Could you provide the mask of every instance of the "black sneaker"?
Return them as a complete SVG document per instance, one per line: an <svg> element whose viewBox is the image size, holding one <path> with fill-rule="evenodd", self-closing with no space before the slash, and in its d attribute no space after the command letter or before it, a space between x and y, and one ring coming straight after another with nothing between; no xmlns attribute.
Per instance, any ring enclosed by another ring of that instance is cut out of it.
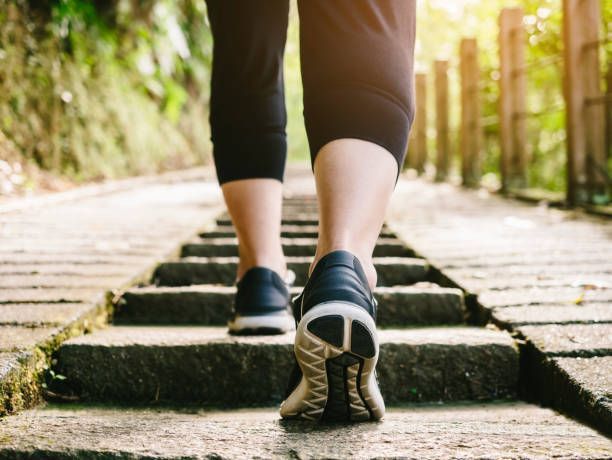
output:
<svg viewBox="0 0 612 460"><path fill-rule="evenodd" d="M264 267L254 267L247 271L236 285L237 289L232 316L228 322L229 334L244 335L257 335L280 334L295 330L294 318L291 311L289 286L291 281L286 282L274 271Z"/></svg>
<svg viewBox="0 0 612 460"><path fill-rule="evenodd" d="M334 251L321 259L317 264L301 295L294 300L294 315L299 323L297 328L294 349L297 365L291 377L286 399L281 406L280 413L283 418L296 419L338 421L364 421L381 419L385 411L384 402L379 390L375 372L379 349L375 320L376 316L376 302L368 285L367 279L359 261L354 255L346 251Z"/></svg>

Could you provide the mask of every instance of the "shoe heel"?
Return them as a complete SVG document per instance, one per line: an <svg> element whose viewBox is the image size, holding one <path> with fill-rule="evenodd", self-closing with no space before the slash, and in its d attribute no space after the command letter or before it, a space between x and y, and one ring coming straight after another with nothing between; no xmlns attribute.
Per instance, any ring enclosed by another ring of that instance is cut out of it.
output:
<svg viewBox="0 0 612 460"><path fill-rule="evenodd" d="M308 368L306 379L310 381L308 387L316 387L317 395L326 395L326 400L317 407L317 418L327 421L364 421L381 418L384 411L384 403L381 398L373 375L378 353L375 325L368 313L359 307L344 303L328 303L315 306L303 317L304 325L297 330L301 338L296 341L302 344L299 354L296 349L296 355L303 368ZM304 353L303 345L309 342L318 345L309 347L309 353ZM317 378L312 379L314 361L317 365ZM322 381L326 383L325 388L321 388ZM308 415L314 415L311 411Z"/></svg>
<svg viewBox="0 0 612 460"><path fill-rule="evenodd" d="M298 364L302 371L302 380L281 407L281 415L285 418L299 418L309 420L317 420L351 422L373 420L379 420L384 414L384 402L380 394L374 372L378 356L378 349L375 323L366 311L355 305L339 302L330 302L313 307L305 314L297 329L294 349Z"/></svg>
<svg viewBox="0 0 612 460"><path fill-rule="evenodd" d="M346 318L341 315L326 315L314 319L309 322L307 326L308 331L320 339L337 348L342 348L344 344L345 328L345 321L350 322L350 343L347 350L345 350L364 358L373 358L376 354L376 348L374 340L367 326L359 320Z"/></svg>

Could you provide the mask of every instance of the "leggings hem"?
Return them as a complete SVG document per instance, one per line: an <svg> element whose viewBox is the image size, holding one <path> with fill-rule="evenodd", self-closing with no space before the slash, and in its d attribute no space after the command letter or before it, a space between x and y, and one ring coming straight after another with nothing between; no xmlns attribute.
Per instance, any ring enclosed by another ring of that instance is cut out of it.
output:
<svg viewBox="0 0 612 460"><path fill-rule="evenodd" d="M287 152L287 141L284 133L273 132L249 136L242 133L233 137L224 134L223 141L213 139L213 154L218 180L221 185L231 181L256 178L268 178L275 179L282 183L283 179Z"/></svg>
<svg viewBox="0 0 612 460"><path fill-rule="evenodd" d="M307 125L309 129L309 139L312 168L317 155L324 146L334 140L350 138L363 140L374 143L382 147L395 158L398 168L398 178L407 153L408 135L414 119L414 108L411 103L406 109L377 91L368 90L367 87L358 87L346 90L338 90L318 97L319 103L311 103L305 113L305 117L311 120Z"/></svg>

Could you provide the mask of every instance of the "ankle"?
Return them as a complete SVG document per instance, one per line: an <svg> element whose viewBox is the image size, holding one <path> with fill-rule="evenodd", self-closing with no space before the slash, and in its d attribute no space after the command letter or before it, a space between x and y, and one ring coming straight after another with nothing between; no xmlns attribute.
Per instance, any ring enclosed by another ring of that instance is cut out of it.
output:
<svg viewBox="0 0 612 460"><path fill-rule="evenodd" d="M256 267L264 267L274 271L283 279L285 279L287 275L287 267L285 258L282 254L279 256L273 256L269 257L265 256L255 257L240 257L236 275L236 281L240 280L249 269Z"/></svg>
<svg viewBox="0 0 612 460"><path fill-rule="evenodd" d="M308 275L310 276L319 260L331 252L338 250L344 250L349 252L356 256L361 264L367 278L369 287L373 290L376 286L377 282L377 275L370 251L365 251L360 248L354 248L347 245L337 245L337 247L331 247L319 250L318 247L314 259L309 268Z"/></svg>

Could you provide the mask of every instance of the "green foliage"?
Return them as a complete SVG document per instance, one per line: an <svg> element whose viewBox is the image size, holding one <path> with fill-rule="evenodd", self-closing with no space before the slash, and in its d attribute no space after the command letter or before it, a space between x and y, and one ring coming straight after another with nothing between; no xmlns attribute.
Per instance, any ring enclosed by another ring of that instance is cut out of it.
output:
<svg viewBox="0 0 612 460"><path fill-rule="evenodd" d="M526 62L530 67L527 74L528 88L527 111L532 114L527 120L529 164L528 185L558 191L566 188L566 164L565 119L563 95L562 28L562 0L493 0L485 2L470 0L459 0L452 2L441 0L431 0L419 3L417 55L417 69L430 73L433 59L449 59L452 71L449 76L452 92L451 117L455 135L458 131L459 119L458 43L462 37L474 37L478 39L482 82L480 97L483 119L493 121L484 125L483 173L499 175L499 126L495 121L498 111L499 90L498 85L498 16L503 7L521 6L525 11L526 49ZM596 0L602 2L603 21L602 36L608 36L612 27L612 2L608 0ZM602 73L612 61L612 46L602 46ZM454 152L458 152L458 136L454 135ZM431 97L429 113L433 113L433 97ZM459 161L456 157L454 165L458 168ZM530 65L545 61L545 65Z"/></svg>
<svg viewBox="0 0 612 460"><path fill-rule="evenodd" d="M549 64L532 68L527 72L528 88L527 106L530 113L537 114L528 119L528 137L527 141L530 163L528 174L528 182L534 186L557 191L564 190L566 186L566 155L564 102L563 98L562 23L563 19L560 0L549 0L543 1L525 0L524 4L527 41L526 63L550 62Z"/></svg>
<svg viewBox="0 0 612 460"><path fill-rule="evenodd" d="M284 72L284 76L286 89L285 94L287 108L288 122L287 126L288 148L288 155L289 161L295 161L306 162L310 159L308 144L304 126L303 113L303 105L302 100L303 94L301 80L299 49L299 27L296 1L292 0L291 4L289 28L285 53Z"/></svg>
<svg viewBox="0 0 612 460"><path fill-rule="evenodd" d="M204 2L197 0L149 0L136 2L128 0L83 1L79 0L50 0L43 2L0 0L0 131L22 157L43 167L82 180L151 172L201 163L209 158L209 150L206 110L197 106L205 106L208 98L211 40L206 21Z"/></svg>
<svg viewBox="0 0 612 460"><path fill-rule="evenodd" d="M212 48L204 0L0 0L0 158L16 154L38 166L82 180L142 173L202 163L210 157L207 107ZM491 177L499 175L499 126L494 122L498 109L498 15L503 7L520 5L525 11L527 62L535 62L561 53L561 0L430 0L418 3L418 40L416 46L417 70L430 73L434 58L450 60L451 117L454 152L458 152L459 97L457 68L460 37L474 36L478 39L482 80L480 96L485 121L483 172ZM554 62L528 70L528 112L543 114L528 119L529 186L560 190L565 188L565 124L562 93L562 61ZM284 69L285 75L290 160L308 160L308 145L303 125L297 4L292 0ZM611 0L602 0L604 35L609 34L612 18ZM612 46L602 47L602 63L612 62ZM433 133L430 127L430 152L434 152ZM433 94L433 78L429 78L429 94ZM433 96L429 112L433 114Z"/></svg>

